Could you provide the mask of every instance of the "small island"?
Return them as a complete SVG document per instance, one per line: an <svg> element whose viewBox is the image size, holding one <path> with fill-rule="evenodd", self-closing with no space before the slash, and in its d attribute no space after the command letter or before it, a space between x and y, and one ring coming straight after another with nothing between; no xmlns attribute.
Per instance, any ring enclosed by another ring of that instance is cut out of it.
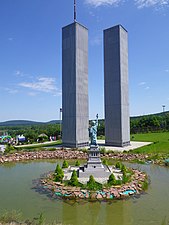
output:
<svg viewBox="0 0 169 225"><path fill-rule="evenodd" d="M44 177L39 180L38 187L39 188L49 191L54 198L71 199L78 200L83 199L91 201L98 200L100 201L105 200L119 199L123 199L132 195L138 195L142 193L146 189L148 185L148 178L146 174L140 171L134 169L128 168L123 164L121 162L117 162L113 167L112 165L113 171L116 171L116 177L113 172L108 178L107 182L99 183L91 174L87 182L82 182L84 183L79 182L78 176L76 171L78 170L78 166L79 162L77 161L74 167L69 166L67 161L63 161L62 168L58 163L55 171L49 173ZM71 167L73 170L71 175L71 179L67 180L65 175L68 170L70 171Z"/></svg>
<svg viewBox="0 0 169 225"><path fill-rule="evenodd" d="M87 164L81 165L77 160L74 166L70 166L66 160L64 160L62 166L58 163L55 170L56 171L48 173L44 178L42 178L38 184L41 188L50 191L54 197L60 197L66 199L71 199L102 200L121 199L135 194L139 194L148 187L148 179L146 174L137 170L132 169L126 167L122 162L118 162L114 165L110 166L106 160L101 161L100 154L100 150L97 144L97 135L98 117L98 113L96 116L96 121L92 121L92 125L89 129L89 132L91 140L90 147L88 151L88 159Z"/></svg>

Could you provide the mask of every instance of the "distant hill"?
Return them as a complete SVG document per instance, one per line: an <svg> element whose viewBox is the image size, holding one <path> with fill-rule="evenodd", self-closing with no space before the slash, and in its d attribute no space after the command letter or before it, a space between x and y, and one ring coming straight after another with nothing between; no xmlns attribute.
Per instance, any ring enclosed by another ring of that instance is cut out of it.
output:
<svg viewBox="0 0 169 225"><path fill-rule="evenodd" d="M0 122L0 126L20 126L18 125L22 126L26 125L27 126L32 125L36 125L51 124L60 124L60 120L53 120L46 122L28 121L30 120L12 120L10 121ZM131 120L138 119L142 118L140 117L156 116L164 116L168 114L169 114L169 111L165 111L167 112L163 112L152 114L140 116L136 116L130 117ZM98 120L104 122L104 119L100 119L102 120Z"/></svg>
<svg viewBox="0 0 169 225"><path fill-rule="evenodd" d="M158 113L150 114L139 116L133 116L129 118L131 119L140 119L142 117L157 116L167 116L165 115L169 114L169 111L165 111L167 112L162 112Z"/></svg>
<svg viewBox="0 0 169 225"><path fill-rule="evenodd" d="M60 120L54 120L47 122L40 122L25 120L9 120L11 121L0 122L0 126L22 126L26 125L27 126L31 125L35 125L50 124L59 124L60 122Z"/></svg>

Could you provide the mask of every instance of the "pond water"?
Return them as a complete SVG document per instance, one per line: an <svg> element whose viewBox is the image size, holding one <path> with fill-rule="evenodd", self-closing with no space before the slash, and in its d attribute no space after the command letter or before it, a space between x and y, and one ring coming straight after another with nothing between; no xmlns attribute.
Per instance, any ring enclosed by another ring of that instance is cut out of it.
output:
<svg viewBox="0 0 169 225"><path fill-rule="evenodd" d="M146 165L128 164L134 168L138 168L147 172L151 180L147 193L138 198L131 198L127 200L112 201L111 203L107 202L96 202L94 203L88 202L69 204L57 199L52 200L45 195L37 193L33 188L32 180L39 178L41 174L55 169L57 161L32 161L34 162L13 164L0 165L0 212L7 210L9 211L14 209L22 212L24 219L36 217L41 213L43 213L47 222L54 221L66 225L70 224L77 225L157 225L161 225L165 217L168 222L169 218L169 168L161 167L153 165Z"/></svg>

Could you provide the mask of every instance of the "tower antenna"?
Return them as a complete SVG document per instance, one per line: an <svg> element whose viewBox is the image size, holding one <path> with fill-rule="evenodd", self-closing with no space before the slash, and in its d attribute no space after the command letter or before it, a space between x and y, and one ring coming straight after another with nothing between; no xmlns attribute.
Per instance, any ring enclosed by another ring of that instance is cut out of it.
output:
<svg viewBox="0 0 169 225"><path fill-rule="evenodd" d="M74 0L74 22L76 22L76 0Z"/></svg>

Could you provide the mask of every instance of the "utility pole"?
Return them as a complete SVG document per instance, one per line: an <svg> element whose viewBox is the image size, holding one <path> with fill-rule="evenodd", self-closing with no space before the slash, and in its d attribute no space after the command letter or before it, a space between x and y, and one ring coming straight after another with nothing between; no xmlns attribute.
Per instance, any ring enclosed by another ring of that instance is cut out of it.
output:
<svg viewBox="0 0 169 225"><path fill-rule="evenodd" d="M62 132L61 123L62 119L61 121L62 116L61 118L62 110L62 108L60 108L60 139L62 135Z"/></svg>
<svg viewBox="0 0 169 225"><path fill-rule="evenodd" d="M163 110L163 114L165 111L165 105L162 105Z"/></svg>

